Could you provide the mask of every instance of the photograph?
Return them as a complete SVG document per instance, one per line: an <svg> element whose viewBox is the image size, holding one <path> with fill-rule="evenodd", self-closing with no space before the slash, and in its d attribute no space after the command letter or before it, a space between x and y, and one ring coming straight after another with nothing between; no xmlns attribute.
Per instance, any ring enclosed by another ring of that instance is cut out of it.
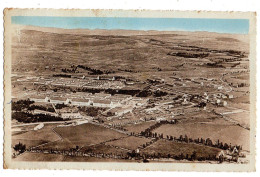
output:
<svg viewBox="0 0 260 177"><path fill-rule="evenodd" d="M162 11L101 10L23 9L4 9L5 29L4 86L4 127L4 164L6 168L41 169L78 169L165 170L174 171L178 170L193 171L255 171L255 165L256 85L255 87L256 47L255 14L250 12L232 12Z"/></svg>

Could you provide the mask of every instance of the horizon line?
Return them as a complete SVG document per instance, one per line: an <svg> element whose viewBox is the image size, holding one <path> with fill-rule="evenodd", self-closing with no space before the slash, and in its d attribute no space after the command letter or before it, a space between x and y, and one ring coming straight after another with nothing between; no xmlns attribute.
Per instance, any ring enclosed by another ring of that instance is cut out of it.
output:
<svg viewBox="0 0 260 177"><path fill-rule="evenodd" d="M199 32L211 32L229 34L249 34L249 19L221 19L199 18L144 18L122 17L71 17L29 16L12 16L12 24L31 26L40 27L52 28L69 29L73 30L74 29L102 30L121 30L144 31L176 31Z"/></svg>

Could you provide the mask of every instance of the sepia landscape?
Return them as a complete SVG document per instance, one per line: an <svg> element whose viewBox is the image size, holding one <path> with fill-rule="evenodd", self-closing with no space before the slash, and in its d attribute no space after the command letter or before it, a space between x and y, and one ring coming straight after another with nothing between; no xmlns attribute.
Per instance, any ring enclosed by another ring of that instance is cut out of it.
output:
<svg viewBox="0 0 260 177"><path fill-rule="evenodd" d="M161 31L65 29L18 25L12 24L12 69L11 73L12 95L12 148L12 160L16 161L103 162L168 163L249 163L250 149L250 97L249 34L230 34L211 32Z"/></svg>

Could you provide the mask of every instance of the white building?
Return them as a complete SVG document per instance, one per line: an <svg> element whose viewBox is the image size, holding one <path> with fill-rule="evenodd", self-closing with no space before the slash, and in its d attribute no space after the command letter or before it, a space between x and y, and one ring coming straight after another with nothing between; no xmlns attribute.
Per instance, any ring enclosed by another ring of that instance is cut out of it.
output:
<svg viewBox="0 0 260 177"><path fill-rule="evenodd" d="M96 107L112 107L113 104L112 104L110 100L104 100L98 99L94 99L93 102L93 106Z"/></svg>
<svg viewBox="0 0 260 177"><path fill-rule="evenodd" d="M62 97L51 97L49 101L50 103L59 104L68 104L69 100L69 99Z"/></svg>
<svg viewBox="0 0 260 177"><path fill-rule="evenodd" d="M36 95L31 98L29 98L31 101L44 103L49 101L49 98L44 95Z"/></svg>
<svg viewBox="0 0 260 177"><path fill-rule="evenodd" d="M34 109L32 113L35 114L41 114L55 116L59 116L55 113L46 111L35 109L35 111Z"/></svg>
<svg viewBox="0 0 260 177"><path fill-rule="evenodd" d="M61 118L66 119L71 119L84 118L79 112L75 113L61 113Z"/></svg>
<svg viewBox="0 0 260 177"><path fill-rule="evenodd" d="M90 104L90 100L89 99L79 98L72 98L74 99L70 100L70 104L72 105L79 106L89 106Z"/></svg>
<svg viewBox="0 0 260 177"><path fill-rule="evenodd" d="M229 98L230 99L234 98L234 96L230 94L229 96L228 94Z"/></svg>

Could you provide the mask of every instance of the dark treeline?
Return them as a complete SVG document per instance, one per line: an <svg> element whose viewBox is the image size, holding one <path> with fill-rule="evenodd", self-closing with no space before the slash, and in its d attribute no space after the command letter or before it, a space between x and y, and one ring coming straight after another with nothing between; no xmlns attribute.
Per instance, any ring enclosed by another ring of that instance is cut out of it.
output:
<svg viewBox="0 0 260 177"><path fill-rule="evenodd" d="M166 120L164 121L160 121L146 129L139 134L141 136L149 137L159 139L166 139L172 141L182 142L189 143L202 144L208 146L217 148L225 150L229 149L232 150L236 147L237 150L242 150L242 146L238 145L233 145L221 142L219 140L215 143L209 138L206 139L200 138L193 139L188 137L187 135L180 135L180 137L179 138L171 136L172 135L167 135L164 137L163 133L160 134L155 132L153 133L152 131L160 127L161 125L166 124L174 124L178 123L177 120L168 121ZM135 135L135 133L131 133L131 135Z"/></svg>
<svg viewBox="0 0 260 177"><path fill-rule="evenodd" d="M19 122L28 123L39 122L43 122L58 121L62 121L67 120L59 117L49 115L41 114L33 114L25 112L13 112L12 115L12 119L14 119L18 121Z"/></svg>
<svg viewBox="0 0 260 177"><path fill-rule="evenodd" d="M129 69L118 69L118 71L121 71L133 73L139 73L141 71L136 71Z"/></svg>
<svg viewBox="0 0 260 177"><path fill-rule="evenodd" d="M177 122L177 120L175 120L169 121L165 120L163 121L157 122L156 124L152 125L143 131L141 131L140 135L143 136L147 137L160 138L164 138L163 135L163 134L152 133L152 131L164 124L176 124Z"/></svg>
<svg viewBox="0 0 260 177"><path fill-rule="evenodd" d="M220 62L215 62L213 63L206 63L206 66L211 67L222 68L226 68L221 64L218 63Z"/></svg>
<svg viewBox="0 0 260 177"><path fill-rule="evenodd" d="M119 94L131 95L133 96L139 93L142 90L137 89L135 90L131 89L133 90L122 89L118 90L116 89L107 89L91 88L77 88L77 90L76 88L77 92L88 92L93 94L103 92L104 90L104 92L112 95Z"/></svg>
<svg viewBox="0 0 260 177"><path fill-rule="evenodd" d="M29 109L31 111L36 109L50 112L55 112L54 108L52 107L48 107L40 105L31 105L28 107L28 111Z"/></svg>
<svg viewBox="0 0 260 177"><path fill-rule="evenodd" d="M159 153L161 152L155 153L147 153L141 152L143 153L138 153L134 150L130 152L124 153L107 153L101 152L97 153L95 152L91 152L88 150L83 151L79 151L79 147L77 145L76 148L72 148L69 150L65 150L49 149L49 150L38 148L31 148L27 149L28 152L37 153L62 154L60 155L71 156L91 157L102 158L112 158L116 159L135 160L143 160L143 162L149 162L149 160L162 159L186 160L193 161L197 160L198 161L206 161L206 160L223 162L223 159L212 154L206 154L202 156L198 156L196 150L191 153L184 154L184 153L175 154L165 153Z"/></svg>
<svg viewBox="0 0 260 177"><path fill-rule="evenodd" d="M106 108L94 107L81 107L80 106L79 111L81 111L85 112L88 116L92 116L93 117L98 116L100 112L104 111Z"/></svg>
<svg viewBox="0 0 260 177"><path fill-rule="evenodd" d="M95 69L87 66L82 65L78 65L78 66L73 65L69 68L62 68L61 71L65 73L79 73L78 68L80 68L87 71L90 71L90 73L88 74L93 75L99 75L106 74L115 73L114 71L104 70L103 71L99 69Z"/></svg>
<svg viewBox="0 0 260 177"><path fill-rule="evenodd" d="M166 55L177 56L187 58L204 58L209 56L209 53L193 53L179 52L175 53L177 52L170 52Z"/></svg>
<svg viewBox="0 0 260 177"><path fill-rule="evenodd" d="M55 107L56 109L60 109L68 107L68 106L63 103L61 104L56 104Z"/></svg>
<svg viewBox="0 0 260 177"><path fill-rule="evenodd" d="M114 71L104 70L104 71L97 69L92 68L87 66L79 65L76 67L77 69L77 67L91 72L90 74L93 75L98 75L107 74L116 73Z"/></svg>
<svg viewBox="0 0 260 177"><path fill-rule="evenodd" d="M198 156L196 151L193 151L191 154L187 153L188 154L180 153L179 155L167 153L159 153L161 152L155 153L140 153L142 154L137 153L134 151L127 153L126 159L131 159L133 158L137 160L144 159L142 160L152 159L150 160L159 159L170 159L179 160L183 160L196 161L194 160L200 161L204 161L208 160L213 161L219 161L220 159L215 156L217 155L206 154L202 156Z"/></svg>
<svg viewBox="0 0 260 177"><path fill-rule="evenodd" d="M234 55L238 55L239 57L243 57L245 56L243 52L239 51L231 50L218 50L205 48L196 46L186 45L188 46L182 45L178 45L181 47L187 47L191 48L187 50L192 51L196 51L205 52L220 53L227 53L227 54L232 56Z"/></svg>
<svg viewBox="0 0 260 177"><path fill-rule="evenodd" d="M71 78L71 75L65 74L54 74L53 77L60 77Z"/></svg>
<svg viewBox="0 0 260 177"><path fill-rule="evenodd" d="M15 102L16 101L13 101L11 107L12 105L12 110L17 112L18 111L22 111L23 109L27 109L31 106L30 105L34 103L34 101L30 101L29 99L25 100L19 100Z"/></svg>

